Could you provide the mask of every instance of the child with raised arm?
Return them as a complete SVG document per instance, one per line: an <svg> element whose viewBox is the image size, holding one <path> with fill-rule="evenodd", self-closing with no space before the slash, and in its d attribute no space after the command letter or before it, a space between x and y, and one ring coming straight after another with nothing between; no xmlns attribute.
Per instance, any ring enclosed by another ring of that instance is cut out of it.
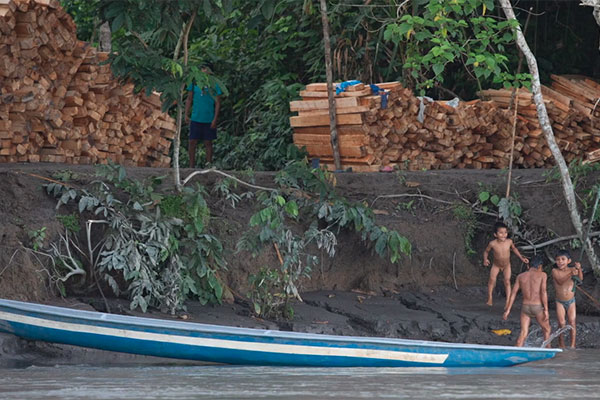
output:
<svg viewBox="0 0 600 400"><path fill-rule="evenodd" d="M483 253L483 263L486 267L490 265L489 256L490 251L493 251L494 255L488 283L488 298L486 304L492 307L492 292L496 285L497 276L501 271L503 274L503 278L506 294L505 310L511 294L511 273L510 254L511 250L520 258L522 262L526 264L529 262L527 258L523 257L518 250L511 239L508 238L508 228L504 223L498 222L495 226L495 231L494 235L495 239L490 242Z"/></svg>
<svg viewBox="0 0 600 400"><path fill-rule="evenodd" d="M583 280L583 275L580 262L575 262L573 267L568 267L572 260L570 253L566 250L560 250L555 257L556 267L552 271L552 275L555 291L556 311L559 328L565 327L567 321L571 328L571 348L575 348L576 344L576 306L575 301L576 279ZM559 337L559 347L565 347L564 336L562 333Z"/></svg>
<svg viewBox="0 0 600 400"><path fill-rule="evenodd" d="M542 271L542 258L539 256L535 256L529 265L528 271L521 273L517 277L506 308L502 318L506 321L519 291L522 290L522 304L520 317L521 329L516 346L522 347L529 331L531 319L534 318L542 328L544 340L548 340L550 336L550 331L547 290L547 277L546 273Z"/></svg>

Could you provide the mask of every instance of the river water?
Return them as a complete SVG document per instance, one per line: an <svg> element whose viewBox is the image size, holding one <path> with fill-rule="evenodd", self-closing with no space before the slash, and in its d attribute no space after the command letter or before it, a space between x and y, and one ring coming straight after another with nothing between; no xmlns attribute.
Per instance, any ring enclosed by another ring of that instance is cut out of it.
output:
<svg viewBox="0 0 600 400"><path fill-rule="evenodd" d="M600 399L600 350L578 350L567 351L550 360L506 368L305 368L176 365L104 366L76 365L38 366L0 369L0 399L46 399L178 399L448 399Z"/></svg>

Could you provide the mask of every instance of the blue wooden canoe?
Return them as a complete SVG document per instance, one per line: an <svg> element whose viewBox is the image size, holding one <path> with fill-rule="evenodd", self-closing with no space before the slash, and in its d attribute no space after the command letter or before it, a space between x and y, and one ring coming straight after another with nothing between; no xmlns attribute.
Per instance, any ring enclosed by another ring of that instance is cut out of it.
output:
<svg viewBox="0 0 600 400"><path fill-rule="evenodd" d="M23 338L128 353L229 364L338 367L504 367L553 357L562 350L550 349L445 343L439 342L368 337L354 337L252 329L135 317L87 311L0 299L0 331L13 334Z"/></svg>

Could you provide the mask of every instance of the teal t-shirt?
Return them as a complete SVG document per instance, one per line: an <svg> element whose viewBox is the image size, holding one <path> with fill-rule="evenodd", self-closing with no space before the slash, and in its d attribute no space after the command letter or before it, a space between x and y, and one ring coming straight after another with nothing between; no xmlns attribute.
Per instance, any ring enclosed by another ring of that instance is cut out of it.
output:
<svg viewBox="0 0 600 400"><path fill-rule="evenodd" d="M192 83L188 88L188 91L193 91L193 98L191 120L195 122L204 123L210 123L213 121L215 112L215 98L208 93L208 88L201 88ZM222 94L220 87L216 84L214 96L215 97Z"/></svg>

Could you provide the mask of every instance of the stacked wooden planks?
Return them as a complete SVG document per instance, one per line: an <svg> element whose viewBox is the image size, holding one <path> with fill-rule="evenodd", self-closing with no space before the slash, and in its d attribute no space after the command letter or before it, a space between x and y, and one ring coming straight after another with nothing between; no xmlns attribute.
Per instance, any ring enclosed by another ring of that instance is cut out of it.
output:
<svg viewBox="0 0 600 400"><path fill-rule="evenodd" d="M508 155L505 149L510 138L509 112L499 110L490 102L475 101L451 106L447 102L415 97L413 93L396 82L375 84L385 91L386 102L380 94L373 95L369 86L359 84L336 96L336 105L341 162L343 168L351 167L356 171L377 171L384 167L395 167L414 170L423 169L470 168L501 168L508 165ZM290 102L290 110L299 113L290 119L294 132L294 143L299 147L305 147L311 157L320 159L328 168L332 168L332 151L329 141L330 136L326 85L322 83L308 84L305 90L300 92L303 100Z"/></svg>
<svg viewBox="0 0 600 400"><path fill-rule="evenodd" d="M512 139L513 109L509 108L512 90L484 90L478 94L484 99L458 103L419 98L396 82L377 84L387 92L387 107L382 107L382 96L372 94L369 87L359 84L336 97L339 141L342 166L358 171L376 171L389 166L404 169L490 168L508 168ZM568 163L576 158L590 161L600 160L600 84L587 78L578 76L552 76L552 87L542 87L544 99L559 147ZM299 113L290 119L294 132L294 143L299 147L305 147L311 157L318 158L331 170L332 164L326 84L309 84L300 94L303 100L290 102L290 110ZM518 104L514 150L514 167L551 167L555 163L542 132L531 93L522 88L515 99Z"/></svg>
<svg viewBox="0 0 600 400"><path fill-rule="evenodd" d="M133 84L123 84L114 77L107 62L108 54L100 52L76 38L76 27L72 19L60 6L57 0L0 0L0 162L62 162L78 164L104 163L110 160L127 165L166 167L170 164L169 150L175 130L173 118L162 112L159 95L155 93L148 97L141 93L135 93Z"/></svg>
<svg viewBox="0 0 600 400"><path fill-rule="evenodd" d="M592 161L598 161L600 154L600 119L600 110L597 103L600 96L600 84L588 78L580 76L563 76L551 75L552 82L550 87L542 85L542 93L549 117L557 143L567 162L577 159ZM521 123L517 132L517 137L524 142L523 146L516 149L524 159L516 165L546 167L554 165L551 153L542 134L532 94L525 89L520 89L517 113ZM509 107L510 90L488 90L480 92L481 96L492 100L504 109Z"/></svg>

